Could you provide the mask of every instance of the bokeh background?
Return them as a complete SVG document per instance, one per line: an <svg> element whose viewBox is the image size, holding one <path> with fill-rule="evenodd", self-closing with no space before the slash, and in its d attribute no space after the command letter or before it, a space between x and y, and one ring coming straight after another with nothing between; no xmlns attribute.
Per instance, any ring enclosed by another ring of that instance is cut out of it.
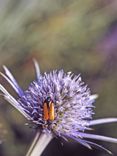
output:
<svg viewBox="0 0 117 156"><path fill-rule="evenodd" d="M94 93L100 94L95 104L96 105L94 118L109 117L113 117L117 116L117 0L85 0L87 1L79 0L0 0L0 70L3 71L2 66L4 64L11 70L18 82L23 87L21 88L26 89L30 83L35 77L34 68L32 60L34 58L39 62L42 73L48 71L55 69L63 69L66 71L72 71L76 74L80 73L83 79L91 89L93 94ZM25 125L27 121L20 113L0 97L0 138L3 142L0 146L0 156L24 156L28 149L35 134L35 129ZM67 143L61 144L60 140L54 139L43 153L43 156L84 156L107 156L108 154L99 150L95 150L91 151L83 147L76 143L71 144ZM117 137L117 123L94 127L96 133L113 137ZM117 155L117 145L99 142L113 152L115 156ZM7 83L0 77L0 82L17 98L14 92Z"/></svg>

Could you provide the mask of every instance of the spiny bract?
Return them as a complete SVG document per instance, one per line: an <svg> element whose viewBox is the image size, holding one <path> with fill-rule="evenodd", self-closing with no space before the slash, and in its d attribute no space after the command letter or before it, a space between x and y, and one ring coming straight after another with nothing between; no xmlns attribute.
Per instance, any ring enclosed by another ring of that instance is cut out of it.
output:
<svg viewBox="0 0 117 156"><path fill-rule="evenodd" d="M92 145L105 150L111 154L111 152L100 145L99 145L88 140L84 140L84 138L100 140L117 143L117 139L88 133L84 132L90 130L92 125L94 125L113 122L117 122L117 118L108 118L104 119L92 120L92 115L94 114L93 109L93 104L98 95L91 95L90 90L84 83L81 79L80 75L75 76L71 71L66 73L62 70L58 71L56 70L49 73L44 73L42 76L40 73L39 67L36 61L34 61L36 72L36 80L31 83L26 91L23 91L19 86L15 79L7 68L4 65L5 74L1 73L1 74L11 85L18 95L17 99L10 95L8 91L0 84L0 89L3 94L4 98L23 114L28 120L30 120L39 126L43 132L48 133L48 132L61 137L68 139L70 138L91 149ZM53 108L50 112L48 102L45 109L45 115L49 115L47 113L53 114L53 120L49 119L45 120L44 117L44 102L49 98L53 104Z"/></svg>

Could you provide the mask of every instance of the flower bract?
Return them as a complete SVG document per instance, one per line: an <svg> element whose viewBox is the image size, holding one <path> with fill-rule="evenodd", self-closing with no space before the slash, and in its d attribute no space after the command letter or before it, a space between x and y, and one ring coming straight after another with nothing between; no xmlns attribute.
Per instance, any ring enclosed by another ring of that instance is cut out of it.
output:
<svg viewBox="0 0 117 156"><path fill-rule="evenodd" d="M55 136L58 136L63 138L70 139L74 140L87 147L91 149L93 145L104 150L111 154L111 152L105 148L89 140L100 140L110 142L117 143L117 139L115 138L108 137L89 133L93 125L108 123L113 122L117 122L117 118L110 118L93 120L94 108L94 102L98 95L92 95L89 88L87 86L82 80L80 75L75 75L71 72L66 73L62 70L55 70L49 73L41 74L38 64L34 59L34 63L36 72L36 79L31 83L26 91L23 91L19 86L17 82L11 73L6 66L3 66L5 74L1 73L1 75L5 78L15 91L19 97L15 98L0 84L0 89L5 100L11 104L25 116L29 120L36 124L44 133L51 133Z"/></svg>

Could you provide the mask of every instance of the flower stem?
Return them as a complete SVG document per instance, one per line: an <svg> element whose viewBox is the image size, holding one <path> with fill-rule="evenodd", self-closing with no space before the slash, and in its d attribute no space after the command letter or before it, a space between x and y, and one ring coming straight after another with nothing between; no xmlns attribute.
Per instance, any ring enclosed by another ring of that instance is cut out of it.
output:
<svg viewBox="0 0 117 156"><path fill-rule="evenodd" d="M27 154L25 155L28 156L41 156L41 154L42 154L44 150L47 146L49 143L53 138L52 134L49 134L37 132L37 133L31 146Z"/></svg>

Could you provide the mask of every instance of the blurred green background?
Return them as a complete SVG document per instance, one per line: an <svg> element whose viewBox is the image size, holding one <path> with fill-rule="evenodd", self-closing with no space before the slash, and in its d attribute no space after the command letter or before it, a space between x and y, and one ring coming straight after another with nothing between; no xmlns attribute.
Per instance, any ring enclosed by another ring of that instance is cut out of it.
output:
<svg viewBox="0 0 117 156"><path fill-rule="evenodd" d="M34 58L39 62L42 73L50 70L63 68L66 71L72 71L76 74L80 73L83 79L91 89L93 94L94 93L100 94L95 104L96 108L94 118L109 117L113 117L117 116L117 41L117 0L85 0L87 1L79 0L0 0L0 70L3 71L2 66L4 64L9 68L23 89L27 89L29 84L35 77L34 72L34 68L32 60ZM28 149L35 134L35 130L24 125L27 121L22 115L9 104L1 98L0 101L0 138L3 142L0 146L0 156L24 156ZM43 154L43 156L53 156L58 154L60 156L66 156L70 155L75 156L79 155L84 156L108 156L104 152L96 150L90 151L77 144L75 144L73 148L69 149L69 145L64 142L64 147L55 139L49 146ZM96 133L110 136L117 137L117 123L113 124L103 125L95 127ZM114 155L117 155L117 145L106 143L101 143L106 147L113 151ZM1 83L17 98L10 86L1 78L0 79Z"/></svg>

